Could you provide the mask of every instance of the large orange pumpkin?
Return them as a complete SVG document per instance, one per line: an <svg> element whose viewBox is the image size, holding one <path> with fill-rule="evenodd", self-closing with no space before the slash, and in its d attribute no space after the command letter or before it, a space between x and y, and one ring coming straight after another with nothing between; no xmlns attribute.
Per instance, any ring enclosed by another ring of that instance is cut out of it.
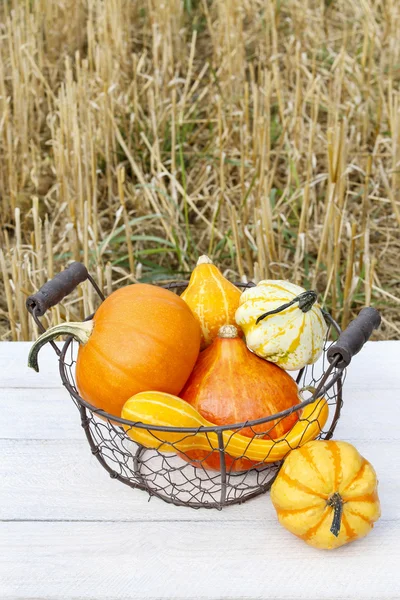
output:
<svg viewBox="0 0 400 600"><path fill-rule="evenodd" d="M218 425L226 425L264 418L290 408L300 402L296 383L285 371L275 365L260 358L248 350L244 342L239 338L237 328L228 324L220 329L218 336L210 347L201 352L194 369L179 397L187 401L207 420ZM274 439L283 435L294 425L298 418L298 413L293 413L283 419L279 419L239 431L242 436L253 437L255 433L265 432L265 437ZM197 461L202 461L203 466L218 470L220 466L219 452L210 454L201 450L187 452L188 457ZM243 471L255 466L249 459L234 459L226 456L227 468L232 471Z"/></svg>
<svg viewBox="0 0 400 600"><path fill-rule="evenodd" d="M44 343L62 334L72 334L80 343L76 367L76 382L80 395L87 401L113 415L120 416L123 403L134 394L150 389L175 394L180 392L191 372L198 356L200 345L200 327L188 306L180 297L165 289L147 284L133 284L115 291L102 303L91 321L80 323L65 323L50 329L37 340L30 353L30 365L37 368L37 353Z"/></svg>

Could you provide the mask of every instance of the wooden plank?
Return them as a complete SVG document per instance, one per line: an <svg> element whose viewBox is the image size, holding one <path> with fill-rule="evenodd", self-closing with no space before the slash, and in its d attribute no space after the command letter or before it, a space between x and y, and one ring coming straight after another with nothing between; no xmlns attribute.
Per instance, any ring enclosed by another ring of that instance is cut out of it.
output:
<svg viewBox="0 0 400 600"><path fill-rule="evenodd" d="M44 346L39 355L39 366L40 370L38 374L27 366L28 354L33 342L0 342L0 388L39 388L43 389L50 388L62 388L60 376L58 370L58 359L54 351L50 345ZM57 343L61 349L62 343Z"/></svg>
<svg viewBox="0 0 400 600"><path fill-rule="evenodd" d="M400 341L380 341L378 342L368 342L362 349L359 354L355 356L347 369L345 385L358 388L356 389L377 390L386 390L399 389L400 385L400 374L399 370L400 358Z"/></svg>
<svg viewBox="0 0 400 600"><path fill-rule="evenodd" d="M227 507L220 512L216 510L195 510L185 507L175 507L153 497L149 503L147 493L140 490L134 490L111 478L92 455L86 443L74 441L26 441L4 440L0 442L0 520L22 519L27 520L164 520L240 520L257 519L261 521L276 519L267 495L238 506ZM357 448L374 466L378 474L383 518L388 519L400 518L400 478L391 458L400 455L400 441L364 440L356 443Z"/></svg>
<svg viewBox="0 0 400 600"><path fill-rule="evenodd" d="M399 579L394 575L398 572L400 523L381 520L367 539L355 542L336 551L328 553L311 548L287 532L276 522L158 523L0 523L0 552L3 559L0 563L1 600L51 599L122 600L132 599L205 600L254 600L264 598L279 600L354 600L394 600L400 597Z"/></svg>
<svg viewBox="0 0 400 600"><path fill-rule="evenodd" d="M3 412L0 422L0 517L0 596L2 600L66 598L101 600L144 599L257 599L269 596L277 600L334 598L340 600L359 598L394 600L400 598L400 587L395 575L399 558L400 510L400 478L391 458L400 453L399 435L396 426L399 415L399 343L369 343L349 368L345 391L345 404L336 437L351 440L374 465L378 474L383 516L368 539L328 554L309 548L280 527L267 495L220 512L174 507L154 498L149 504L146 494L111 480L93 457L81 431L78 412L59 385L57 361L48 347L48 366L53 374L45 373L43 384L32 389L47 367L41 362L42 374L23 374L20 351L31 344L0 344L0 386L7 388L0 392Z"/></svg>
<svg viewBox="0 0 400 600"><path fill-rule="evenodd" d="M400 359L400 342L396 341L386 341L382 342L368 342L362 349L360 353L353 357L352 361L345 373L345 390L349 388L354 388L368 390L372 389L376 390L390 390L396 388L400 388L400 377L398 371L398 366ZM312 368L318 377L325 371L328 365L327 360L320 359Z"/></svg>
<svg viewBox="0 0 400 600"><path fill-rule="evenodd" d="M58 372L58 360L51 346L47 345L41 351L39 358L40 373L36 373L27 367L27 358L32 342L0 342L0 387L7 388L44 388L61 387L60 378ZM399 387L399 379L398 366L400 359L400 342L394 341L385 341L383 342L368 342L359 354L353 360L347 371L347 379L346 384L362 389L384 390Z"/></svg>
<svg viewBox="0 0 400 600"><path fill-rule="evenodd" d="M46 440L57 439L69 439L84 440L84 433L80 425L80 413L65 389L23 389L7 389L2 392L2 418L0 424L0 438L15 439L42 439ZM369 390L352 388L350 384L345 389L343 406L340 419L335 434L336 439L343 438L349 441L376 439L400 439L400 429L388 424L400 422L400 386L383 394L381 390Z"/></svg>
<svg viewBox="0 0 400 600"><path fill-rule="evenodd" d="M133 489L112 479L92 455L86 442L66 441L62 442L52 441L17 441L2 440L0 444L0 479L2 483L0 490L0 520L127 520L205 520L233 519L240 520L253 517L249 511L246 515L240 506L231 507L228 511L196 511L190 508L170 505L154 497L150 501L147 492Z"/></svg>
<svg viewBox="0 0 400 600"><path fill-rule="evenodd" d="M65 389L10 388L2 391L2 418L0 424L0 438L15 439L60 440L67 439L84 440L85 436L80 424L80 412Z"/></svg>
<svg viewBox="0 0 400 600"><path fill-rule="evenodd" d="M126 521L143 520L240 520L253 519L257 501L261 508L259 512L260 518L275 519L273 509L269 505L269 511L265 511L265 497L253 500L249 511L238 505L222 511L212 510L195 510L191 508L172 506L152 496L150 503L148 494L141 490L135 490L111 478L92 455L86 442L66 441L18 441L2 440L0 446L0 520L12 520L16 519L31 520L122 520Z"/></svg>

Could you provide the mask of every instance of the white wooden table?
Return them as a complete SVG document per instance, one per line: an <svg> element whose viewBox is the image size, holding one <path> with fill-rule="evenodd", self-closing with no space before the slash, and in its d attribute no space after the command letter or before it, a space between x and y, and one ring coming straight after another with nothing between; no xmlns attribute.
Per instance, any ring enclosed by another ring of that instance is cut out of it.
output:
<svg viewBox="0 0 400 600"><path fill-rule="evenodd" d="M174 507L154 498L149 502L146 494L112 480L92 456L80 425L79 414L59 380L56 357L49 346L40 355L40 375L25 367L30 343L1 343L0 348L0 594L1 600L36 599L116 600L129 599L230 599L252 600L266 598L277 600L368 599L393 600L400 595L400 342L369 342L349 368L344 390L344 407L334 438L353 442L363 455L373 463L379 476L382 517L368 537L333 552L313 550L278 525L268 493L241 506L229 507L222 511Z"/></svg>

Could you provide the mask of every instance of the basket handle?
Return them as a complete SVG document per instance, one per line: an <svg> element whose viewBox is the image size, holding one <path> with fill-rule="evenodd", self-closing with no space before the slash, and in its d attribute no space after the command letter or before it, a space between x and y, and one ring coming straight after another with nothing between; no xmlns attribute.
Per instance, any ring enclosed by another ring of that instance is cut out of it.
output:
<svg viewBox="0 0 400 600"><path fill-rule="evenodd" d="M336 366L340 369L347 367L350 363L353 357L359 352L370 337L374 329L378 328L381 322L381 318L380 313L374 308L370 307L366 307L361 310L359 314L354 320L350 322L346 329L340 335L336 343L331 346L327 352L327 358L331 364L335 358L339 357L339 361Z"/></svg>
<svg viewBox="0 0 400 600"><path fill-rule="evenodd" d="M91 279L85 265L79 262L73 262L63 271L57 274L53 279L48 281L34 294L28 297L26 301L26 306L30 313L38 317L43 316L47 310L62 301L63 298L69 294L76 288L78 284L83 282L88 279Z"/></svg>

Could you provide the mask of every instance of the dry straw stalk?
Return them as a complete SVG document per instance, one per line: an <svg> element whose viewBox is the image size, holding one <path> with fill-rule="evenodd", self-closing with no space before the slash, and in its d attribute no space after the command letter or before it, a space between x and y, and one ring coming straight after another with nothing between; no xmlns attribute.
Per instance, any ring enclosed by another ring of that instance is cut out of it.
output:
<svg viewBox="0 0 400 600"><path fill-rule="evenodd" d="M382 310L385 323L378 336L399 337L400 244L400 3L393 0L334 1L318 0L138 0L130 3L119 0L5 0L0 7L0 264L3 284L0 296L0 339L29 340L37 334L24 309L24 298L72 260L84 261L106 292L133 281L163 281L186 278L198 255L208 252L231 279L288 278L307 287L315 286L333 314L344 327L363 305L372 303ZM95 309L95 298L87 285L47 315L48 322L79 318Z"/></svg>

